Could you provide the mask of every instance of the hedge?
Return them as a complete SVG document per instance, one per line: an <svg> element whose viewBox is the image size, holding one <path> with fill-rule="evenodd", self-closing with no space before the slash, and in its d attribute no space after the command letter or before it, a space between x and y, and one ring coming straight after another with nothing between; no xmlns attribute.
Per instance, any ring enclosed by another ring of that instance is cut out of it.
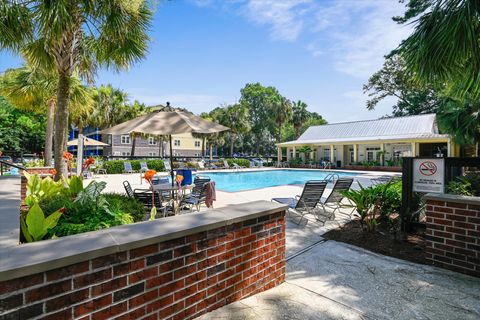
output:
<svg viewBox="0 0 480 320"><path fill-rule="evenodd" d="M108 161L105 161L102 166L106 170L108 174L117 174L124 173L124 160L112 160ZM148 168L158 171L164 171L165 169L164 165L163 160L144 160L147 164ZM141 160L128 160L131 164L133 170L138 171L140 170L140 164Z"/></svg>
<svg viewBox="0 0 480 320"><path fill-rule="evenodd" d="M250 167L250 160L246 159L238 158L229 158L225 159L229 165L229 166L233 166L233 163L235 163L240 166L246 167L246 168ZM223 166L223 163L222 164Z"/></svg>

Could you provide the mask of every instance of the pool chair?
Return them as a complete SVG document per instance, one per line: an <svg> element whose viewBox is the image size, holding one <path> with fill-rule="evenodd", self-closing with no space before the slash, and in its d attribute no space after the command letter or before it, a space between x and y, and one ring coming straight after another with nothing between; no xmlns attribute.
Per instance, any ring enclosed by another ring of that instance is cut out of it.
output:
<svg viewBox="0 0 480 320"><path fill-rule="evenodd" d="M332 220L335 219L335 213L337 210L340 214L345 215L351 218L356 208L348 199L348 205L342 202L345 198L342 192L349 190L353 183L354 179L352 178L338 178L335 182L331 193L325 199L320 201L319 204L323 211L322 215L327 217ZM344 213L340 211L343 208L354 208L348 213ZM333 211L326 210L328 209L333 209Z"/></svg>
<svg viewBox="0 0 480 320"><path fill-rule="evenodd" d="M223 160L224 168L227 169L231 169L231 168L227 161L225 160Z"/></svg>
<svg viewBox="0 0 480 320"><path fill-rule="evenodd" d="M202 161L198 161L197 163L198 167L200 170L204 170L206 169L205 167L205 163Z"/></svg>
<svg viewBox="0 0 480 320"><path fill-rule="evenodd" d="M128 181L124 181L123 184L128 197L134 198L141 202L144 206L146 211L146 216L145 214L144 220L148 220L152 206L152 191L149 189L138 189L132 190L132 187ZM166 214L166 206L162 205L161 197L159 193L155 192L154 200L155 206L157 209L157 216L160 212L165 218Z"/></svg>
<svg viewBox="0 0 480 320"><path fill-rule="evenodd" d="M216 163L210 163L210 167L215 170L224 169L225 169L225 167L221 167L214 164Z"/></svg>
<svg viewBox="0 0 480 320"><path fill-rule="evenodd" d="M390 182L394 182L400 179L400 177L396 176L395 176L384 175L380 176L370 179L372 183L372 184L377 185L386 183Z"/></svg>
<svg viewBox="0 0 480 320"><path fill-rule="evenodd" d="M243 169L246 167L238 165L237 163L233 163L233 168L238 170L239 169Z"/></svg>
<svg viewBox="0 0 480 320"><path fill-rule="evenodd" d="M297 214L301 217L298 224L303 220L305 214L311 214L315 216L316 220L321 222L325 225L326 217L322 213L321 209L317 207L326 188L328 182L321 180L310 180L305 183L303 190L301 195L294 198L274 198L271 200L280 203L289 205L289 211Z"/></svg>
<svg viewBox="0 0 480 320"><path fill-rule="evenodd" d="M133 170L131 163L127 161L125 161L124 164L124 173L135 173L135 170Z"/></svg>
<svg viewBox="0 0 480 320"><path fill-rule="evenodd" d="M143 173L149 170L148 166L146 162L140 162L140 173Z"/></svg>
<svg viewBox="0 0 480 320"><path fill-rule="evenodd" d="M206 184L211 181L210 177L202 176L196 176L194 180L194 186L190 194L186 195L181 202L181 206L185 206L189 207L189 208L192 213L194 206L199 212L201 204L205 203L206 197Z"/></svg>

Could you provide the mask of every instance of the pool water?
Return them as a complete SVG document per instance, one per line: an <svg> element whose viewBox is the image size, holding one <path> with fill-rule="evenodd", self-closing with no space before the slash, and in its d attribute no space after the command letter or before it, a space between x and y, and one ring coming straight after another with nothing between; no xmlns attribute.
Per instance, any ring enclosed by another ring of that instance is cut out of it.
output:
<svg viewBox="0 0 480 320"><path fill-rule="evenodd" d="M358 176L358 173L349 173L313 170L266 170L264 171L236 172L209 172L204 174L196 172L198 175L209 176L216 184L216 188L222 191L233 192L242 191L285 185L303 184L309 180L322 180L328 175L333 173L338 175L340 177L345 177Z"/></svg>

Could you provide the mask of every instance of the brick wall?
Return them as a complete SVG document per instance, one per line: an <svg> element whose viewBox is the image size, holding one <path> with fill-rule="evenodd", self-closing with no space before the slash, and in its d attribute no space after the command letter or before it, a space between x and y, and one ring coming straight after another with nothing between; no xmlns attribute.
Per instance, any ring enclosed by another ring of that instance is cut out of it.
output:
<svg viewBox="0 0 480 320"><path fill-rule="evenodd" d="M127 319L190 319L243 298L274 287L285 280L285 229L284 210L226 226L112 254L80 262L60 268L0 282L0 319L26 319L36 317L43 319L104 319L108 318Z"/></svg>
<svg viewBox="0 0 480 320"><path fill-rule="evenodd" d="M427 218L426 231L426 259L434 265L455 271L479 277L480 275L480 202L466 203L455 201L454 196L447 196L443 199L439 196L435 196L434 199L428 199L427 195L427 210L426 214Z"/></svg>

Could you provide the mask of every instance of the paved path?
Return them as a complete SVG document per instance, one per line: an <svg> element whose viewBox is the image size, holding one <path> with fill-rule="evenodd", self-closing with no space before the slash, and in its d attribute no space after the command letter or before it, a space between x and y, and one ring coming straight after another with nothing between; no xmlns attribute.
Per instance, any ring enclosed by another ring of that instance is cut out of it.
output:
<svg viewBox="0 0 480 320"><path fill-rule="evenodd" d="M0 176L0 248L8 247L18 245L19 239L19 221L20 199L20 177L16 176Z"/></svg>
<svg viewBox="0 0 480 320"><path fill-rule="evenodd" d="M480 319L480 279L433 267L416 264L376 254L351 245L333 241L318 242L319 235L310 237L314 231L323 233L326 228L313 226L310 222L305 228L287 222L287 275L285 283L273 289L232 304L202 316L200 320L213 319L240 319L244 320L273 319L423 319L427 320ZM298 240L297 235L302 239L309 239L304 242Z"/></svg>

